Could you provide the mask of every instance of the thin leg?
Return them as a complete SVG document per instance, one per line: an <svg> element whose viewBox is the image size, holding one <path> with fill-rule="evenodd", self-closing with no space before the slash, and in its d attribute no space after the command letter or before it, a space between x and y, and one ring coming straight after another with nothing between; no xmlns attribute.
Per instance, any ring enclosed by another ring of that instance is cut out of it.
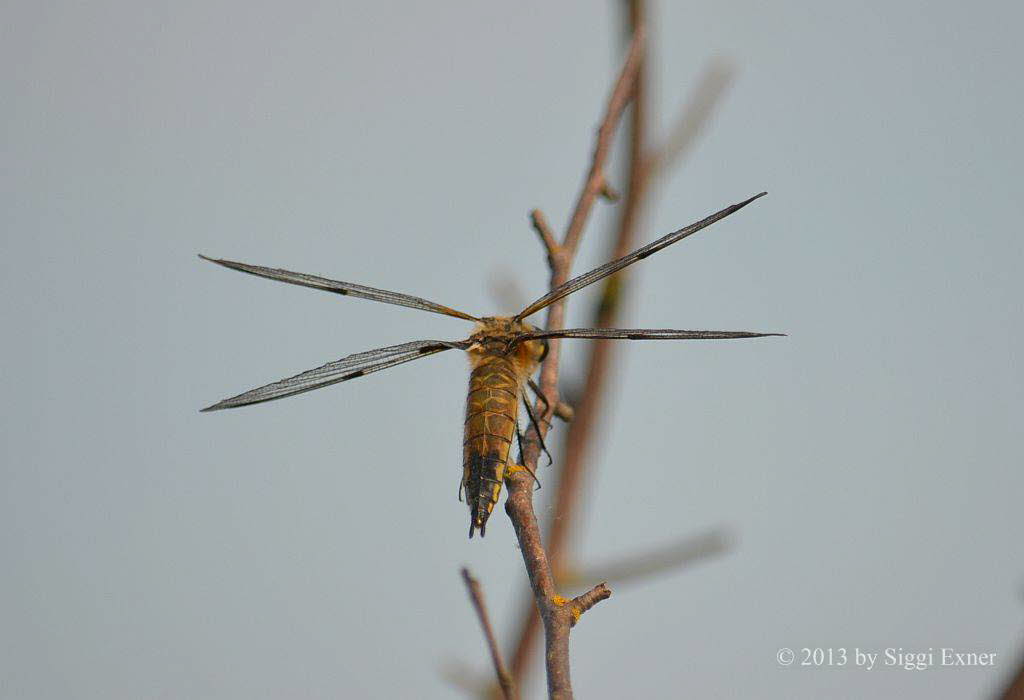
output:
<svg viewBox="0 0 1024 700"><path fill-rule="evenodd" d="M550 409L550 402L537 384L532 378L528 378L528 385L534 392L544 405L544 412L547 413ZM549 426L550 422L545 421ZM533 418L532 413L530 418ZM524 395L524 402L526 397ZM535 419L533 423L536 423Z"/></svg>
<svg viewBox="0 0 1024 700"><path fill-rule="evenodd" d="M571 406L559 400L554 409L553 414L565 422L571 422L574 416L574 412ZM550 409L550 403L545 394L543 394L540 388L532 378L528 378L528 384L538 397L543 403L546 414ZM551 422L545 421L549 426Z"/></svg>
<svg viewBox="0 0 1024 700"><path fill-rule="evenodd" d="M535 416L527 396L526 396L524 392L522 396L527 413L540 441L540 444L543 451L547 456L549 460L549 466L553 463L553 459L550 454L547 448L539 428L538 422ZM543 399L546 403L546 399Z"/></svg>

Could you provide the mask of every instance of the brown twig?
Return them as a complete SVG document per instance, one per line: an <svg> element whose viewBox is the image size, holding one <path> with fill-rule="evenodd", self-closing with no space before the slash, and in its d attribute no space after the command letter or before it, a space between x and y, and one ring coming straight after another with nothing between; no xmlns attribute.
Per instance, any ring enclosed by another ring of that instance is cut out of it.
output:
<svg viewBox="0 0 1024 700"><path fill-rule="evenodd" d="M556 416L565 422L571 422L575 416L575 409L569 404L562 401L559 401L556 406L554 412L555 416Z"/></svg>
<svg viewBox="0 0 1024 700"><path fill-rule="evenodd" d="M583 399L575 409L575 416L567 437L559 486L556 491L553 515L549 530L548 549L554 563L559 564L579 489L578 485L582 475L583 455L582 446L590 437L607 362L597 357L598 349L609 344L596 341L589 364ZM632 240L633 225L639 200L641 163L644 159L644 108L645 96L643 51L637 53L637 44L634 39L627 65L632 64L634 72L632 83L633 109L631 118L630 151L630 178L615 253L610 260L629 252L624 247ZM532 606L525 615L512 662L512 672L520 685L525 676L541 619L536 608ZM585 209L583 198L592 191L585 186L570 226L570 233L574 233L573 224L583 229L578 213L588 211L593 199L592 194ZM601 169L592 165L588 182L596 194L605 183ZM643 31L639 15L633 14L632 27L634 34ZM604 297L618 275L614 275L606 284ZM604 318L593 327L609 327ZM595 151L595 159L601 151L599 146Z"/></svg>
<svg viewBox="0 0 1024 700"><path fill-rule="evenodd" d="M630 119L627 190L617 227L614 246L608 259L619 258L633 248L643 208L648 204L652 180L677 163L688 150L710 116L713 107L728 85L732 75L722 64L712 64L662 146L657 149L648 147L646 118L647 94L645 60L642 54L637 62ZM566 571L566 552L586 471L591 462L587 450L592 440L597 418L602 410L609 369L613 359L614 343L594 340L591 345L582 397L575 408L575 416L566 438L548 532L547 553L556 571ZM541 621L532 603L524 611L511 666L516 683L523 684ZM624 296L624 272L608 277L590 327L615 327ZM634 32L644 25L645 7L643 0L628 0L629 26Z"/></svg>
<svg viewBox="0 0 1024 700"><path fill-rule="evenodd" d="M554 261L558 254L560 247L542 211L538 209L533 209L530 214L531 222L541 241L545 248L550 265Z"/></svg>
<svg viewBox="0 0 1024 700"><path fill-rule="evenodd" d="M533 480L529 472L535 471L540 453L540 444L558 403L558 379L560 343L553 339L549 344L549 352L541 370L540 388L545 400L539 397L535 409L544 418L527 431L520 462L527 468L505 476L508 492L506 511L513 523L545 633L548 691L551 698L572 698L568 647L569 631L574 623L573 608L558 594L533 507ZM615 129L633 93L644 45L644 31L638 27L634 34L627 57L608 102L605 115L598 130L592 162L562 243L555 248L544 242L549 251L550 288L554 289L569 279L572 263L590 211L605 182L604 170ZM551 331L564 327L564 300L549 306L546 328Z"/></svg>
<svg viewBox="0 0 1024 700"><path fill-rule="evenodd" d="M576 597L570 601L570 613L572 617L571 625L575 625L583 614L599 602L608 598L611 596L611 591L607 586L606 582L602 582L587 592Z"/></svg>
<svg viewBox="0 0 1024 700"><path fill-rule="evenodd" d="M461 571L462 576L471 600L481 624L488 646L499 684L506 700L515 700L519 697L516 693L512 677L505 664L499 649L485 604L481 587L479 583L471 574L465 566Z"/></svg>

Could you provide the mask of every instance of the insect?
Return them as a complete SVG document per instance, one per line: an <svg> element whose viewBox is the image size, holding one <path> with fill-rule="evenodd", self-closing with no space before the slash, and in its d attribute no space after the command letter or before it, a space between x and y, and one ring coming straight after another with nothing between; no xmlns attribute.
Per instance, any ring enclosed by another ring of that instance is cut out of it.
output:
<svg viewBox="0 0 1024 700"><path fill-rule="evenodd" d="M531 377L547 355L549 339L576 338L646 340L653 339L727 339L761 337L783 334L736 331L694 331L690 330L591 328L544 331L526 322L526 318L573 293L663 249L728 216L767 193L762 193L730 206L591 271L574 278L548 292L511 317L479 317L414 296L301 273L200 256L204 260L261 277L335 293L447 315L477 323L471 335L462 341L420 340L353 354L294 376L241 393L204 408L203 412L232 408L275 400L344 382L454 348L467 352L471 364L463 444L463 472L460 486L470 510L470 539L478 529L483 537L488 519L498 500L505 475L523 466L508 462L513 438L521 436L518 429L518 407L521 399L535 428L537 423L524 388L529 387L548 403Z"/></svg>

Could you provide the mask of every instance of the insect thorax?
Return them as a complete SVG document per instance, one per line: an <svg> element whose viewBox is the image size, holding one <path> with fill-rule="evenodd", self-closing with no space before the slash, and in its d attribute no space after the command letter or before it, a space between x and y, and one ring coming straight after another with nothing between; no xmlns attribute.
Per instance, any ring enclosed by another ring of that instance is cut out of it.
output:
<svg viewBox="0 0 1024 700"><path fill-rule="evenodd" d="M535 327L530 324L507 317L483 317L469 338L472 344L467 351L474 368L491 358L504 357L511 361L522 382L533 373L546 352L546 344L539 340L517 340L525 333L536 331Z"/></svg>

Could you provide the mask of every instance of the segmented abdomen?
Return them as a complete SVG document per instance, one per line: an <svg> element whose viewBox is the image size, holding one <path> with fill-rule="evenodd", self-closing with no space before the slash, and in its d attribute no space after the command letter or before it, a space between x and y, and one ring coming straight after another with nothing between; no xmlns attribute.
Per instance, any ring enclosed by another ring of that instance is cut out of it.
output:
<svg viewBox="0 0 1024 700"><path fill-rule="evenodd" d="M512 442L516 435L519 389L519 380L514 366L509 359L502 357L490 357L485 359L471 371L464 436L463 485L471 515L470 538L478 528L484 536L486 521L498 500Z"/></svg>

